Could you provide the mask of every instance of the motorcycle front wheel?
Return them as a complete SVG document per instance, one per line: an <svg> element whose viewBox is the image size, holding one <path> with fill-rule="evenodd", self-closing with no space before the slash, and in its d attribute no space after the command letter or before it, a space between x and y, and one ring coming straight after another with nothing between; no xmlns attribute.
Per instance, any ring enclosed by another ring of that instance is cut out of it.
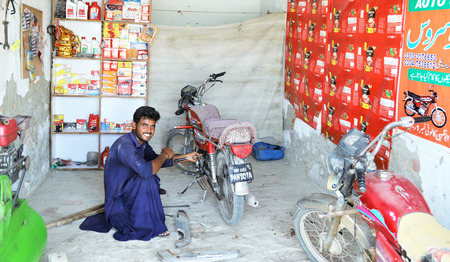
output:
<svg viewBox="0 0 450 262"><path fill-rule="evenodd" d="M345 262L352 261L373 261L365 254L367 253L362 247L357 238L354 238L352 234L353 230L349 230L341 224L338 226L338 230L333 239L329 251L322 250L328 231L331 220L331 218L320 218L318 214L323 214L327 213L327 207L317 205L317 208L298 209L294 217L294 229L298 240L309 258L313 261L341 261Z"/></svg>
<svg viewBox="0 0 450 262"><path fill-rule="evenodd" d="M194 151L195 146L195 142L191 132L187 129L184 129L185 133L180 131L178 132L173 132L169 134L167 139L166 146L172 149L175 155L184 154ZM196 168L194 163L189 161L181 162L174 164L178 169L184 172L194 173L198 171Z"/></svg>
<svg viewBox="0 0 450 262"><path fill-rule="evenodd" d="M409 98L405 101L404 106L404 110L406 115L409 116L414 116L415 114L416 113L409 108L413 108L415 107L414 102L412 98Z"/></svg>
<svg viewBox="0 0 450 262"><path fill-rule="evenodd" d="M441 108L437 108L433 110L431 114L431 120L434 125L439 128L443 127L446 124L447 120L445 111Z"/></svg>
<svg viewBox="0 0 450 262"><path fill-rule="evenodd" d="M216 158L217 168L217 178L219 189L219 201L218 201L221 214L225 222L229 225L235 225L239 223L242 217L244 205L243 196L237 195L234 192L234 185L231 184L230 181L228 169L227 158L223 151L219 151Z"/></svg>

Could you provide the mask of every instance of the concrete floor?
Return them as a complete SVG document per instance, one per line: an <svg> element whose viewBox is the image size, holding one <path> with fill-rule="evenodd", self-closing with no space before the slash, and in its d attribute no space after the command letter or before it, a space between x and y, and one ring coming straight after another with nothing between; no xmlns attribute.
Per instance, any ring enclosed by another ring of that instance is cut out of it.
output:
<svg viewBox="0 0 450 262"><path fill-rule="evenodd" d="M155 238L150 241L136 241L120 242L113 239L114 229L106 234L84 231L78 228L83 219L64 225L48 229L48 240L46 250L40 262L47 262L49 257L66 256L68 261L74 262L81 261L160 261L157 254L161 250L169 250L174 253L228 250L238 249L241 256L233 261L309 261L297 240L293 228L293 216L296 210L294 204L301 197L320 190L306 178L306 173L302 168L286 164L287 160L265 161L257 161L250 157L249 161L253 167L255 179L250 185L250 191L259 201L259 207L252 207L245 205L243 218L238 226L229 227L222 220L215 196L208 190L204 203L198 203L204 192L196 183L182 195L178 194L192 181L192 176L182 174L175 168L160 169L159 175L162 181L162 188L167 189L167 194L161 197L164 206L189 205L188 208L165 208L166 216L166 224L171 233L168 237ZM61 218L103 203L103 171L50 171L44 182L28 198L28 204L39 213L47 224ZM193 236L190 244L183 248L176 248L175 244L179 237L175 227L175 220L172 216L176 215L179 209L184 210L188 215Z"/></svg>

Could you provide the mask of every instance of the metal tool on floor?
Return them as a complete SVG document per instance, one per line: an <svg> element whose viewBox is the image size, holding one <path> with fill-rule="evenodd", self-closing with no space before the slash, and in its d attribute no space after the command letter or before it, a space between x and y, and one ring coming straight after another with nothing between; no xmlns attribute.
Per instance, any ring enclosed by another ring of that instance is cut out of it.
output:
<svg viewBox="0 0 450 262"><path fill-rule="evenodd" d="M161 250L157 252L159 257L162 261L227 261L235 259L239 257L240 253L238 250L216 251L191 252L189 253L176 254L168 250Z"/></svg>
<svg viewBox="0 0 450 262"><path fill-rule="evenodd" d="M184 247L188 245L191 241L190 227L189 220L189 219L185 211L179 209L176 218L176 229L180 237L176 242L175 246L178 248Z"/></svg>

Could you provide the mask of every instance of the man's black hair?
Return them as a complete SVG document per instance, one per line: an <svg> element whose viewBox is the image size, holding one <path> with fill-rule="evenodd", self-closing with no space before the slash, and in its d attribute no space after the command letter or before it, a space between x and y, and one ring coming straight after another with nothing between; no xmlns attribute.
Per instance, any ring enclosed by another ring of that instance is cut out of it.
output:
<svg viewBox="0 0 450 262"><path fill-rule="evenodd" d="M160 119L160 115L158 111L155 110L155 108L148 106L140 106L135 112L133 116L133 120L137 125L142 118L148 118L157 121Z"/></svg>

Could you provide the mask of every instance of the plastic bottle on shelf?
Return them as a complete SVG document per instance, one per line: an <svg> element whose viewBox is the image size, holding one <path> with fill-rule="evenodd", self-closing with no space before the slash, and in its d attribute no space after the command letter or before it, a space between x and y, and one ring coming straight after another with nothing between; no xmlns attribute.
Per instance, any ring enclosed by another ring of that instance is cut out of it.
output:
<svg viewBox="0 0 450 262"><path fill-rule="evenodd" d="M95 56L93 57L100 58L101 56L100 42L96 40L96 37L92 37L91 47L92 49L92 54Z"/></svg>
<svg viewBox="0 0 450 262"><path fill-rule="evenodd" d="M77 4L77 18L80 19L87 19L88 13L88 5L84 2L80 0L79 0Z"/></svg>
<svg viewBox="0 0 450 262"><path fill-rule="evenodd" d="M109 146L106 146L104 150L101 155L101 165L104 169L106 161L106 160L109 153Z"/></svg>
<svg viewBox="0 0 450 262"><path fill-rule="evenodd" d="M91 44L88 40L87 41L85 37L82 37L81 40L81 53L84 54L89 54L93 53L91 51Z"/></svg>
<svg viewBox="0 0 450 262"><path fill-rule="evenodd" d="M90 7L89 8L89 19L92 20L100 20L100 8L97 4L96 2L92 2Z"/></svg>

